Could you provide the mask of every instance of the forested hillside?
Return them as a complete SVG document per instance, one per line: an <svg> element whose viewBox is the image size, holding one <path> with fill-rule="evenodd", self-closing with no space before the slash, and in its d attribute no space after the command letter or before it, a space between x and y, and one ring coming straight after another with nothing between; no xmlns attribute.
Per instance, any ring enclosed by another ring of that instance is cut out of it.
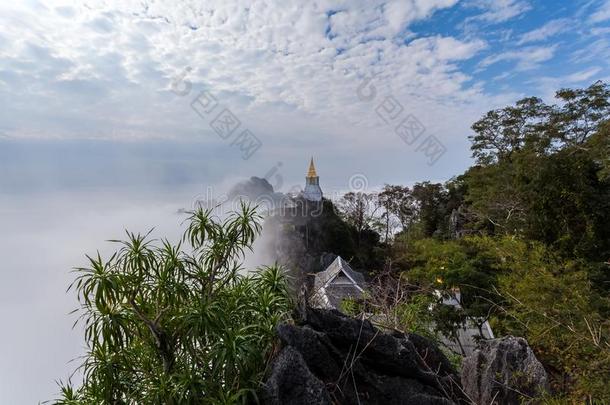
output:
<svg viewBox="0 0 610 405"><path fill-rule="evenodd" d="M587 399L610 400L610 300L610 90L607 84L598 82L585 89L563 89L556 93L558 105L548 105L538 98L525 98L510 106L488 112L472 126L475 135L470 136L475 165L444 184L418 183L412 186L388 185L379 193L351 193L342 198L343 218L362 229L376 229L384 241L385 267L372 273L387 286L389 280L402 280L409 297L393 305L380 305L379 298L371 300L384 312L407 313L402 327L409 329L420 326L412 314L425 314L421 302L427 302L433 290L451 291L458 287L462 295L463 310L439 306L433 317L437 330L449 334L469 316L490 321L497 335L509 334L526 337L550 374L555 397L578 402Z"/></svg>

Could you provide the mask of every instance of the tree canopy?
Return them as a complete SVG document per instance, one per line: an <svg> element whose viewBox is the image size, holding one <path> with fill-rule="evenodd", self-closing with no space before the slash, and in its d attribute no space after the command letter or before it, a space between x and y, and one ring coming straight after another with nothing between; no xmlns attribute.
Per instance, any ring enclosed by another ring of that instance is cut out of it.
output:
<svg viewBox="0 0 610 405"><path fill-rule="evenodd" d="M378 207L369 223L386 225L374 229L388 233L387 215L398 218L396 232L388 235L383 268L377 269L377 274L393 274L394 280L408 280L413 286L406 302L388 311L394 315L397 309L414 306L418 294L436 299L431 327L448 337L468 319L476 324L489 319L497 335L511 334L526 337L552 378L553 393L561 402L610 401L607 382L610 377L610 168L610 87L601 81L582 89L560 89L556 94L557 104L550 105L535 97L524 98L512 105L487 112L472 126L471 147L475 164L466 171L443 184L424 181L411 186L387 185L378 195ZM457 289L461 290L461 306L458 310L442 305L442 298Z"/></svg>

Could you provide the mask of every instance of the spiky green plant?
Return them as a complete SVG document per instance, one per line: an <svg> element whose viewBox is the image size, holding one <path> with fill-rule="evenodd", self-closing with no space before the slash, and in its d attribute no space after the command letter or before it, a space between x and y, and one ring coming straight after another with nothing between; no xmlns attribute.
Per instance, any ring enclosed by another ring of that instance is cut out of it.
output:
<svg viewBox="0 0 610 405"><path fill-rule="evenodd" d="M77 276L70 289L76 290L80 304L78 323L82 323L88 351L82 364L83 382L76 389L69 384L61 384L61 399L55 400L57 404L211 404L243 402L254 397L272 346L275 325L287 317L291 306L285 277L279 266L266 267L248 275L240 273L243 257L260 231L260 217L252 207L242 204L240 211L232 214L224 221L217 220L207 211L200 209L191 213L182 241L175 245L166 240L157 242L144 235L129 233L126 241L112 241L119 244L120 249L106 261L99 255L89 258L89 267L75 269Z"/></svg>

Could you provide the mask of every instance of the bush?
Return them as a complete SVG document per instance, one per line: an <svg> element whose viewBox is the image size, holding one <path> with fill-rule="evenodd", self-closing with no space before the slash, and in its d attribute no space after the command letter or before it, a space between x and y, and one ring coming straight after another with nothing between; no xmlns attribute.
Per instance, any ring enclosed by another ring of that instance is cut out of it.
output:
<svg viewBox="0 0 610 405"><path fill-rule="evenodd" d="M406 277L398 276L388 272L379 274L369 283L367 294L361 299L344 299L341 304L341 310L348 315L357 316L365 315L376 325L386 329L423 335L436 340L435 334L433 330L433 319L430 308L436 300L430 291L425 291L410 283Z"/></svg>
<svg viewBox="0 0 610 405"><path fill-rule="evenodd" d="M62 386L62 397L56 404L126 403L159 404L196 404L244 402L255 395L272 348L275 325L288 316L291 305L283 272L276 266L261 269L249 275L241 275L241 259L260 230L259 217L251 207L242 205L240 212L232 214L223 222L214 220L208 211L199 210L191 214L182 243L173 245L166 240L156 243L145 236L128 233L127 241L115 241L121 248L105 262L100 256L89 258L89 267L76 269L77 277L70 288L76 290L81 305L79 322L84 326L87 351L82 367L84 374L82 385L76 389L69 384ZM184 251L182 244L190 245L189 253Z"/></svg>
<svg viewBox="0 0 610 405"><path fill-rule="evenodd" d="M470 236L463 239L443 242L431 238L412 242L408 249L399 249L396 259L411 270L405 273L425 288L434 288L447 292L456 287L461 290L462 316L439 305L434 313L434 321L438 331L447 336L460 324L465 316L489 320L496 336L511 335L525 337L538 358L550 374L554 392L563 396L567 402L581 403L585 401L610 401L610 389L607 383L610 379L610 321L608 317L610 301L602 290L594 288L589 277L596 265L582 259L576 260L567 259L539 242L528 242L513 236L496 237L482 236Z"/></svg>
<svg viewBox="0 0 610 405"><path fill-rule="evenodd" d="M607 383L610 379L610 322L603 314L607 310L608 300L597 294L590 284L583 262L556 262L552 258L542 262L531 262L531 266L517 267L499 279L499 292L506 298L502 306L504 314L496 319L496 330L506 333L524 336L528 341L552 377L554 391L563 393L573 402L581 402L610 401L610 389Z"/></svg>

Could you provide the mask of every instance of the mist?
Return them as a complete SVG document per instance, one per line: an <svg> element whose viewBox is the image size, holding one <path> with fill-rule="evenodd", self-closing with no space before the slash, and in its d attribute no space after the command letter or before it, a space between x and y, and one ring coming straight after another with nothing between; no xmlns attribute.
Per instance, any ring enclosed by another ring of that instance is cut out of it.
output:
<svg viewBox="0 0 610 405"><path fill-rule="evenodd" d="M127 196L105 192L55 192L40 194L35 198L4 195L0 203L0 221L3 231L0 235L0 243L3 260L3 281L0 285L0 311L4 324L0 354L3 365L0 369L0 395L5 403L35 403L53 398L58 391L54 379L67 379L79 362L68 363L83 354L83 340L81 328L71 329L76 316L67 314L78 306L74 292L66 293L66 288L73 279L72 268L88 264L84 254L95 255L98 248L103 257L113 251L113 245L105 240L124 237L124 228L134 232L146 232L154 226L153 235L176 239L179 233L181 218L174 213L181 201L146 198L140 195Z"/></svg>
<svg viewBox="0 0 610 405"><path fill-rule="evenodd" d="M153 228L150 238L166 238L177 243L185 228L183 223L187 216L184 211L192 208L201 187L190 186L177 189L158 188L154 191L99 190L58 191L8 195L0 193L0 222L3 231L0 235L0 250L2 254L2 282L0 286L0 314L4 325L0 347L0 396L6 404L30 404L55 398L58 390L55 380L66 380L80 363L79 357L84 353L84 340L81 327L72 328L77 314L69 314L78 304L75 293L65 291L74 278L72 268L87 265L86 255L100 254L107 258L118 247L107 240L125 238L125 229L137 233L146 233ZM254 251L249 253L245 261L245 269L273 263L270 255L257 247L267 246L262 238L255 243ZM76 375L73 382L79 383Z"/></svg>
<svg viewBox="0 0 610 405"><path fill-rule="evenodd" d="M85 351L81 327L72 328L77 314L68 314L78 306L75 293L65 291L74 278L73 268L87 265L86 255L100 254L107 258L117 247L107 240L125 238L125 232L146 233L152 229L151 238L167 238L173 242L177 242L184 230L185 213L202 202L227 201L216 214L220 220L238 206L239 197L246 197L254 203L262 203L261 212L264 216L270 206L276 206L300 188L307 164L307 158L282 164L275 161L236 162L230 172L218 167L232 164L230 158L208 152L204 142L149 142L136 144L100 141L17 141L8 139L0 141L0 225L0 254L3 260L0 288L0 313L5 325L0 340L0 398L8 404L30 404L55 398L59 390L56 380L67 380L80 363L79 358ZM277 260L274 229L264 229L243 261L244 272L273 263ZM332 171L321 161L325 191L345 189L348 184L348 172L330 179ZM249 176L260 176L254 183Z"/></svg>

